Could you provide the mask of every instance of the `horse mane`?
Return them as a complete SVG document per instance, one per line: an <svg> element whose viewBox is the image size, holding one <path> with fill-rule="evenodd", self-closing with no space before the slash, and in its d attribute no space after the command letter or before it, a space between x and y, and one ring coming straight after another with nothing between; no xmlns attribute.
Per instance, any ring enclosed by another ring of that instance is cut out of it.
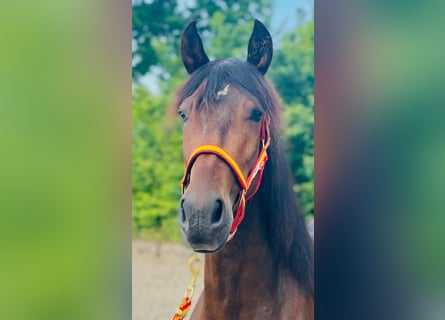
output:
<svg viewBox="0 0 445 320"><path fill-rule="evenodd" d="M279 264L286 268L300 284L300 288L307 294L313 294L314 290L313 278L314 273L312 241L309 236L293 187L292 176L289 165L280 136L281 104L277 93L255 66L239 59L230 58L208 62L196 70L179 90L175 107L179 107L183 100L192 95L205 80L206 86L199 100L198 105L203 104L208 106L216 105L216 93L227 84L234 86L255 97L261 104L269 121L271 141L268 151L268 161L264 171L262 184L252 201L261 201L260 206L267 230L268 242Z"/></svg>

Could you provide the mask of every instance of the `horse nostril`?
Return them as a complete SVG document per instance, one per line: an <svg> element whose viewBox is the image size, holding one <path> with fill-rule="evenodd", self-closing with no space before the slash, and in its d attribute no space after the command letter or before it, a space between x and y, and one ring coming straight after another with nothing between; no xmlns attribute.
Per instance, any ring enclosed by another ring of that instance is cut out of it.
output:
<svg viewBox="0 0 445 320"><path fill-rule="evenodd" d="M211 215L211 224L218 224L220 221L222 217L224 205L222 200L221 199L217 199L216 202L214 209Z"/></svg>
<svg viewBox="0 0 445 320"><path fill-rule="evenodd" d="M184 205L185 199L181 199L180 204L181 215L180 219L181 217L181 222L184 223L185 223L187 219L186 218L184 207Z"/></svg>

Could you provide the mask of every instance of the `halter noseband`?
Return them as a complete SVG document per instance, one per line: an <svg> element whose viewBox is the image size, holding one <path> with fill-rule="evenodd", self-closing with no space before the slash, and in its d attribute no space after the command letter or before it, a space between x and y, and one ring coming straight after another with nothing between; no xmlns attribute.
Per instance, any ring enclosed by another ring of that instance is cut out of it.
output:
<svg viewBox="0 0 445 320"><path fill-rule="evenodd" d="M253 168L246 179L243 174L239 166L232 156L219 146L208 144L201 145L195 149L187 162L185 166L185 173L181 181L182 187L183 194L189 183L191 171L193 164L199 155L204 154L214 154L224 161L231 169L241 187L239 195L239 204L230 230L230 234L227 241L230 241L233 237L244 217L245 209L245 203L253 197L258 190L260 186L264 168L268 158L266 153L270 143L270 138L268 121L263 116L261 124L261 143L262 147L260 151L257 159ZM246 199L246 195L257 175L258 175L257 183L253 192Z"/></svg>

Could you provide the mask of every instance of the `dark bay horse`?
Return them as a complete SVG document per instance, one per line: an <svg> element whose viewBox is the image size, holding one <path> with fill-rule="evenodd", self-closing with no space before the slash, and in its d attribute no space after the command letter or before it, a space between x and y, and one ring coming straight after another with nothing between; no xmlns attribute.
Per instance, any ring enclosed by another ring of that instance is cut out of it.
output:
<svg viewBox="0 0 445 320"><path fill-rule="evenodd" d="M181 40L181 52L183 63L191 76L178 92L177 111L184 121L183 138L183 153L186 160L186 170L183 181L183 195L180 201L179 214L182 232L194 251L205 253L205 287L191 318L219 320L228 319L244 320L259 319L314 319L314 293L313 245L308 233L293 190L290 170L279 135L280 119L280 103L276 92L264 77L271 61L273 52L271 36L263 24L255 20L254 29L248 44L248 60L228 59L209 61L197 31L195 22L190 23L183 32Z"/></svg>

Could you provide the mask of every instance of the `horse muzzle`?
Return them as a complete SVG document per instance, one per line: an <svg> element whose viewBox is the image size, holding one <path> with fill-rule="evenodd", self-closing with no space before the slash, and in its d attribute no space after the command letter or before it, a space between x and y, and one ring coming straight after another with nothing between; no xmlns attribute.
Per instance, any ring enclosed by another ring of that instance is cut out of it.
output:
<svg viewBox="0 0 445 320"><path fill-rule="evenodd" d="M202 252L214 252L222 248L225 244L229 235L233 219L233 214L231 208L222 197L210 192L202 192L189 190L181 197L179 212L181 228L183 233L190 245L195 251Z"/></svg>

